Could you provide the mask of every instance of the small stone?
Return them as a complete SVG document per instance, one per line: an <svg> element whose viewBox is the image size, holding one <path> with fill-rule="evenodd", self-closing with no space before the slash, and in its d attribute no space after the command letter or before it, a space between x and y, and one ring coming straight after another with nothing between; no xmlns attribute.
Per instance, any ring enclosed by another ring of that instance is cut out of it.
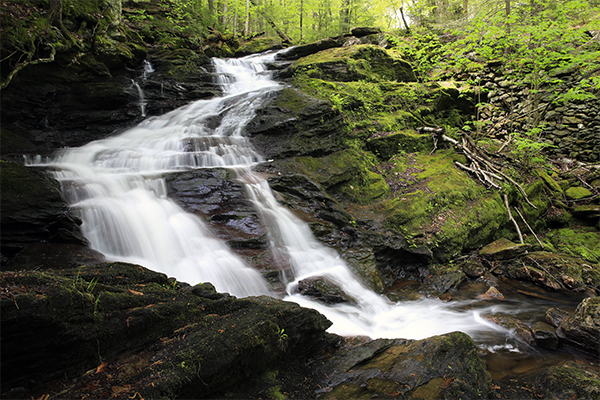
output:
<svg viewBox="0 0 600 400"><path fill-rule="evenodd" d="M501 301L505 300L504 296L496 287L492 286L485 293L481 295L477 296L477 299L491 301Z"/></svg>
<svg viewBox="0 0 600 400"><path fill-rule="evenodd" d="M488 259L495 260L504 260L514 258L525 253L525 252L531 248L531 246L527 244L517 244L510 241L504 238L501 238L489 244L482 248L479 252L480 255Z"/></svg>

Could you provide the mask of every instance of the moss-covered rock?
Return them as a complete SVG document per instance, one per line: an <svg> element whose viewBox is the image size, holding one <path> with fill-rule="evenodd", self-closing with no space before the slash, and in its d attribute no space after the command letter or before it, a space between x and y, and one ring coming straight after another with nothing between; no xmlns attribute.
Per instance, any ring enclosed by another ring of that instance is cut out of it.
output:
<svg viewBox="0 0 600 400"><path fill-rule="evenodd" d="M107 397L119 390L120 395L129 397L139 392L144 397L204 397L216 392L234 389L238 382L278 366L283 370L289 367L288 360L307 358L329 342L324 331L331 323L315 311L301 308L297 305L266 297L239 299L215 291L210 282L192 287L136 265L120 263L106 263L94 266L56 271L4 272L1 277L2 344L8 347L3 349L2 366L3 393L19 386L32 393L38 393L49 380L67 378L72 384L62 395L69 398L80 398L94 390L94 397ZM98 386L89 383L110 380L111 384L98 391ZM83 373L97 367L95 375ZM135 354L122 352L135 349Z"/></svg>
<svg viewBox="0 0 600 400"><path fill-rule="evenodd" d="M394 81L415 81L411 66L401 58L399 54L371 45L357 45L345 47L329 49L300 59L293 64L292 69L293 74L305 74L311 78L339 81L356 81L360 80L373 81L385 80Z"/></svg>
<svg viewBox="0 0 600 400"><path fill-rule="evenodd" d="M592 195L592 193L589 189L582 187L578 186L576 187L572 187L568 188L565 192L565 194L569 199L578 200Z"/></svg>
<svg viewBox="0 0 600 400"><path fill-rule="evenodd" d="M463 333L456 332L417 341L399 339L393 340L377 340L357 345L351 343L326 361L318 370L325 372L321 382L320 399L350 398L419 398L426 399L441 398L452 399L467 398L472 399L487 398L490 388L490 381L483 362L477 355L477 349L471 338Z"/></svg>
<svg viewBox="0 0 600 400"><path fill-rule="evenodd" d="M600 337L600 297L591 297L583 300L578 306L574 314L566 318L561 321L556 333L561 339L590 353L596 355L600 353L600 343L597 338Z"/></svg>

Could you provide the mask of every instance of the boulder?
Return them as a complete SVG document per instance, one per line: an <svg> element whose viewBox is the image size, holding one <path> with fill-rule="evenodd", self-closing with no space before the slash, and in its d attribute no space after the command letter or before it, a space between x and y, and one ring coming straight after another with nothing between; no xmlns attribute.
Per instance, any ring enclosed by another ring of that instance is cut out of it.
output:
<svg viewBox="0 0 600 400"><path fill-rule="evenodd" d="M343 147L343 139L345 135L343 128L341 114L335 111L328 102L314 98L292 88L285 88L280 91L273 93L271 100L257 111L256 115L246 126L245 133L250 136L253 143L267 159L279 159L289 157L305 155L314 157L328 154ZM322 121L327 121L326 125Z"/></svg>
<svg viewBox="0 0 600 400"><path fill-rule="evenodd" d="M362 339L347 339L346 345L324 361L318 368L321 389L317 391L319 399L384 398L412 398L431 399L438 398L453 399L466 398L470 399L487 398L490 388L490 380L483 361L477 356L477 348L471 338L463 333L455 332L422 340L388 339L381 339L369 341Z"/></svg>
<svg viewBox="0 0 600 400"><path fill-rule="evenodd" d="M346 303L353 302L353 299L344 292L340 287L330 280L325 277L311 277L298 281L297 292L303 295L311 297L325 304Z"/></svg>
<svg viewBox="0 0 600 400"><path fill-rule="evenodd" d="M600 353L600 341L597 339L600 338L600 297L590 297L583 300L578 306L574 314L561 320L556 332L559 338L564 341L585 351L596 355Z"/></svg>
<svg viewBox="0 0 600 400"><path fill-rule="evenodd" d="M545 316L546 322L552 326L556 328L559 326L562 320L570 316L570 313L566 311L556 308L551 308L546 311Z"/></svg>
<svg viewBox="0 0 600 400"><path fill-rule="evenodd" d="M334 38L326 38L315 42L303 45L295 46L292 47L286 51L278 54L276 58L283 60L294 60L303 57L328 49L337 47L341 47L343 44L343 40Z"/></svg>
<svg viewBox="0 0 600 400"><path fill-rule="evenodd" d="M499 381L494 381L494 398L513 399L582 399L591 400L600 398L600 381L596 367L572 361L550 365L515 379Z"/></svg>

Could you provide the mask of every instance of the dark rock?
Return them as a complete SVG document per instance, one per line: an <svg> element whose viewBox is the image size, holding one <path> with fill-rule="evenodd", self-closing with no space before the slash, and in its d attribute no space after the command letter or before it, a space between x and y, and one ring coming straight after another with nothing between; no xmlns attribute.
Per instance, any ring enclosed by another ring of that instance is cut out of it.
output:
<svg viewBox="0 0 600 400"><path fill-rule="evenodd" d="M560 325L561 321L571 315L570 314L570 313L566 311L556 308L551 308L546 311L545 316L546 322L547 322L552 326L556 328Z"/></svg>
<svg viewBox="0 0 600 400"><path fill-rule="evenodd" d="M373 34L376 34L381 33L381 29L376 27L356 27L351 29L351 35L355 36L356 37L361 37Z"/></svg>
<svg viewBox="0 0 600 400"><path fill-rule="evenodd" d="M119 396L131 397L137 392L146 398L174 397L199 398L233 387L242 380L275 367L285 369L289 359L299 360L331 346L330 336L323 332L331 323L315 311L301 308L295 304L265 297L241 299L219 293L208 283L191 287L136 265L120 263L105 263L94 266L54 271L23 271L2 273L2 297L1 301L3 357L1 369L4 393L22 386L26 392L52 390L45 386L49 380L58 379L56 386L64 388L66 378L70 387L60 395L66 398L111 397L117 387L111 374L120 378ZM113 384L101 388L90 383L111 379ZM94 367L96 374L82 374Z"/></svg>
<svg viewBox="0 0 600 400"><path fill-rule="evenodd" d="M312 277L298 281L297 292L303 295L311 297L325 304L345 303L353 302L353 299L338 286L325 277Z"/></svg>
<svg viewBox="0 0 600 400"><path fill-rule="evenodd" d="M236 175L231 169L201 169L171 174L166 177L168 195L187 211L198 215L209 222L219 237L230 242L233 247L239 248L262 249L267 247L266 231L261 222L241 183L235 181Z"/></svg>
<svg viewBox="0 0 600 400"><path fill-rule="evenodd" d="M483 316L483 318L488 320L503 327L512 332L522 341L530 345L534 343L534 339L531 331L529 327L522 321L514 317L509 315L496 314L489 316Z"/></svg>
<svg viewBox="0 0 600 400"><path fill-rule="evenodd" d="M333 109L328 102L311 97L293 88L286 88L273 94L270 102L257 111L256 115L246 126L245 132L252 137L253 144L259 149L262 155L269 159L275 159L302 155L317 156L322 156L342 148L343 144L342 123L341 114ZM327 124L322 123L326 120Z"/></svg>
<svg viewBox="0 0 600 400"><path fill-rule="evenodd" d="M466 261L461 265L463 272L471 279L475 279L480 277L484 275L487 270L483 265L480 259L479 258Z"/></svg>
<svg viewBox="0 0 600 400"><path fill-rule="evenodd" d="M328 38L304 45L294 46L285 51L278 54L277 57L282 60L293 60L331 48L340 47L343 45L343 40L339 39L331 38Z"/></svg>
<svg viewBox="0 0 600 400"><path fill-rule="evenodd" d="M7 270L40 269L64 269L75 268L81 266L88 266L98 264L104 262L105 258L103 254L86 246L75 244L41 242L29 244L8 262L2 269Z"/></svg>
<svg viewBox="0 0 600 400"><path fill-rule="evenodd" d="M579 399L594 400L600 397L600 382L596 367L574 362L564 362L557 365L551 365L536 371L515 379L500 381L495 381L494 393L493 397L510 399L538 399L542 398L571 399Z"/></svg>
<svg viewBox="0 0 600 400"><path fill-rule="evenodd" d="M600 297L591 297L583 300L578 306L574 314L561 320L560 324L556 332L559 338L594 355L600 354L600 341L597 339L600 338Z"/></svg>
<svg viewBox="0 0 600 400"><path fill-rule="evenodd" d="M464 273L460 270L453 271L437 274L433 274L424 281L424 284L432 288L435 294L439 296L452 290L457 288L458 285L463 282L466 278Z"/></svg>
<svg viewBox="0 0 600 400"><path fill-rule="evenodd" d="M533 323L531 327L532 334L536 344L545 347L552 349L556 349L558 345L559 340L556 334L556 330L550 325L540 321L536 321L538 322Z"/></svg>
<svg viewBox="0 0 600 400"><path fill-rule="evenodd" d="M470 337L463 333L456 332L416 341L401 339L381 339L367 342L350 338L347 346L339 350L318 367L321 376L319 399L384 398L441 398L452 399L465 398L474 399L478 398L486 399L490 388L489 376L485 370L485 365L477 354L477 348Z"/></svg>
<svg viewBox="0 0 600 400"><path fill-rule="evenodd" d="M0 161L1 197L2 210L1 217L1 239L2 253L4 257L12 257L27 245L40 242L65 243L87 245L87 241L81 234L79 227L81 221L70 212L60 193L58 182L41 171L10 162Z"/></svg>

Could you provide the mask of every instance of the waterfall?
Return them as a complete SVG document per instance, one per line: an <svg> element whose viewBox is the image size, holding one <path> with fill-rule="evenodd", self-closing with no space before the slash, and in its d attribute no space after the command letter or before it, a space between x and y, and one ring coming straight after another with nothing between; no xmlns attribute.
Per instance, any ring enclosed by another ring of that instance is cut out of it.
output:
<svg viewBox="0 0 600 400"><path fill-rule="evenodd" d="M138 104L140 108L142 118L146 116L146 110L147 102L145 99L145 95L142 88L141 87L136 81L132 79L132 86L136 89L138 96Z"/></svg>
<svg viewBox="0 0 600 400"><path fill-rule="evenodd" d="M248 267L219 240L212 235L203 221L183 210L167 198L164 176L170 172L196 168L220 167L234 169L268 230L273 249L286 256L292 268L285 299L320 311L334 323L330 330L338 334L393 338L397 337L418 339L459 329L473 336L501 330L482 320L476 311L461 311L451 304L432 299L410 302L394 303L364 286L335 251L324 246L315 239L307 225L278 203L264 178L252 172L252 166L265 161L243 134L244 128L267 98L266 94L280 89L279 84L273 81L264 64L275 56L271 54L227 60L215 59L214 63L224 96L209 100L199 100L161 116L149 118L133 128L115 137L93 142L79 148L64 149L49 162L61 184L66 199L83 220L82 231L94 247L110 258L139 264L192 284L209 281L219 290L241 296L269 293L266 282L258 272ZM322 277L334 283L352 299L351 303L327 306L300 295L295 290L299 281L308 277ZM222 122L216 127L209 123L217 119Z"/></svg>

